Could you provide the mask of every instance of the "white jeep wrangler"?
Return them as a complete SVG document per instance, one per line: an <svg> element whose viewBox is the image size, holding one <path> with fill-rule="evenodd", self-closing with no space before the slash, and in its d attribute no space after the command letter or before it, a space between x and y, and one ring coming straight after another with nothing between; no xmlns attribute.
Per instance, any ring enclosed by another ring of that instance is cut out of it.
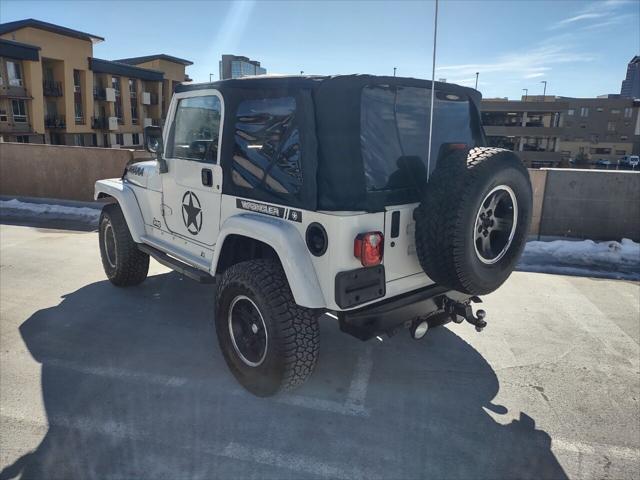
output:
<svg viewBox="0 0 640 480"><path fill-rule="evenodd" d="M145 145L158 159L128 165L122 178L97 181L95 198L107 201L100 219L99 238L102 261L107 277L117 286L133 286L146 279L150 257L197 281L218 283L215 321L219 343L229 368L242 385L256 395L267 396L302 383L313 371L319 348L318 319L325 313L337 319L341 330L364 340L405 327L418 339L431 327L465 319L481 330L486 324L483 310L473 314L471 303L500 286L510 275L524 246L532 209L530 177L517 156L510 151L486 147L478 109L480 92L452 84L436 83L432 98L431 82L407 78L355 75L331 77L256 77L176 87L164 129L146 127Z"/></svg>

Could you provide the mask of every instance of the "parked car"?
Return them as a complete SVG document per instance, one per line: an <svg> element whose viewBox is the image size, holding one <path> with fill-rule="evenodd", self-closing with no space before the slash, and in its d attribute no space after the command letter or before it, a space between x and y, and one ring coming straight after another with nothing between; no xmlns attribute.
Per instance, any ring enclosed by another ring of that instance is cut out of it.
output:
<svg viewBox="0 0 640 480"><path fill-rule="evenodd" d="M595 162L595 166L606 169L610 169L613 164L614 163L610 160L606 159L600 159Z"/></svg>
<svg viewBox="0 0 640 480"><path fill-rule="evenodd" d="M158 159L129 165L121 178L97 181L95 198L107 200L99 224L100 249L105 273L115 286L134 286L147 277L150 256L194 280L217 283L216 330L223 356L236 379L253 394L267 396L302 383L313 371L319 352L319 322L334 318L342 331L363 340L407 328L415 339L422 338L430 328L447 322L468 320L479 332L486 326L483 310L471 310L479 295L495 291L511 274L525 245L532 211L532 191L528 172L515 152L486 146L479 113L480 92L440 81L435 84L435 120L431 140L428 124L432 82L407 78L352 75L331 77L257 77L175 87L165 128L145 127L145 145Z"/></svg>
<svg viewBox="0 0 640 480"><path fill-rule="evenodd" d="M619 167L624 168L629 168L633 170L640 168L640 156L636 155L626 155L621 158L618 162Z"/></svg>

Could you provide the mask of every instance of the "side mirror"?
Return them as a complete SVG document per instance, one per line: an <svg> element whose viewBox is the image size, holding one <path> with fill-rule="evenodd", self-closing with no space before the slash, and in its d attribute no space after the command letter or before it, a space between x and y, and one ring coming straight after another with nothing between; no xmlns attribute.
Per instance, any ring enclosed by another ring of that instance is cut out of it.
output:
<svg viewBox="0 0 640 480"><path fill-rule="evenodd" d="M162 137L162 129L157 126L146 126L144 129L144 142L145 148L148 152L156 154L156 158L158 162L160 174L168 172L168 166L166 161L163 156L164 148Z"/></svg>

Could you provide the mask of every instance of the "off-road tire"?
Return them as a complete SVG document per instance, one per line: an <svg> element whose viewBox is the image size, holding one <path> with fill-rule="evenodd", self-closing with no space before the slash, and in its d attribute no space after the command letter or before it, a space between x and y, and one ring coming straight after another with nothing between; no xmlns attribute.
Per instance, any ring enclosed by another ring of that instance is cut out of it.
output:
<svg viewBox="0 0 640 480"><path fill-rule="evenodd" d="M511 274L525 246L532 210L532 191L528 172L516 154L507 150L489 147L480 147L465 151L458 151L441 160L424 190L422 202L415 212L416 226L416 247L420 264L429 277L438 284L472 295L488 294L498 288ZM476 216L485 197L492 189L503 185L508 186L513 192L517 201L517 220L514 236L504 255L494 264L487 265L479 259L474 246Z"/></svg>
<svg viewBox="0 0 640 480"><path fill-rule="evenodd" d="M103 207L99 222L99 242L102 262L104 270L109 280L116 286L123 287L138 285L146 279L149 266L149 255L139 250L132 238L121 208L116 202ZM105 238L112 234L115 242L115 259L110 258L107 253Z"/></svg>
<svg viewBox="0 0 640 480"><path fill-rule="evenodd" d="M295 302L284 272L279 262L275 260L259 259L235 264L225 271L217 288L217 296L215 322L218 340L227 365L240 384L253 394L263 397L274 395L279 391L296 387L303 383L312 373L318 358L319 340L318 311L298 306ZM269 340L267 344L264 359L260 365L250 366L245 363L237 352L231 337L229 310L235 298L245 295L258 309L266 328Z"/></svg>

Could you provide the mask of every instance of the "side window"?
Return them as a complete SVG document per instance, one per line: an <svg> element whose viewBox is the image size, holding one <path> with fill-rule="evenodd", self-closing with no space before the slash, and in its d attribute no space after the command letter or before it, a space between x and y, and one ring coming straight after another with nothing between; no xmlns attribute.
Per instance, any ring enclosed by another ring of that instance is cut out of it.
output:
<svg viewBox="0 0 640 480"><path fill-rule="evenodd" d="M297 194L303 182L301 164L300 139L298 123L296 117L296 100L292 97L271 98L246 100L240 103L236 114L232 177L235 184L247 188L259 188L270 192Z"/></svg>
<svg viewBox="0 0 640 480"><path fill-rule="evenodd" d="M186 98L179 100L172 127L172 139L169 143L168 155L172 158L177 158L211 163L215 163L217 159L221 117L221 103L219 97L212 95Z"/></svg>

